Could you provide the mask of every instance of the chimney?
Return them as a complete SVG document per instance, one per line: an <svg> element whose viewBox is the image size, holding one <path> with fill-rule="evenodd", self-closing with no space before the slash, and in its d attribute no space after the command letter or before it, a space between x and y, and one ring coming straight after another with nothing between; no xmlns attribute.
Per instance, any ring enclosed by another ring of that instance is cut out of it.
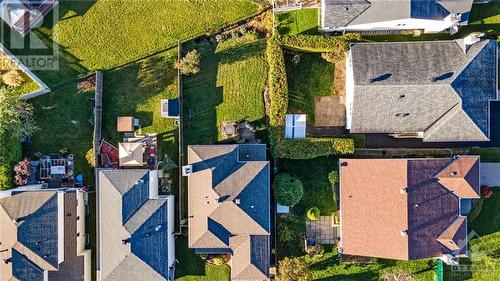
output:
<svg viewBox="0 0 500 281"><path fill-rule="evenodd" d="M401 231L400 234L402 237L407 237L408 235L407 231L405 230L403 231Z"/></svg>
<svg viewBox="0 0 500 281"><path fill-rule="evenodd" d="M185 176L189 176L193 173L193 169L192 165L186 165L182 167L182 175Z"/></svg>

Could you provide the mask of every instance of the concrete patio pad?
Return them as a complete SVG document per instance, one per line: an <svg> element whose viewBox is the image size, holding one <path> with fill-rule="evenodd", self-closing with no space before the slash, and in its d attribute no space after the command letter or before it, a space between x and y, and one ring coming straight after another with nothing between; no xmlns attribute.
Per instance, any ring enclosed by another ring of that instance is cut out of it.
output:
<svg viewBox="0 0 500 281"><path fill-rule="evenodd" d="M315 106L315 126L322 127L341 127L345 126L345 97L340 95L334 95L330 96L326 96L316 97Z"/></svg>
<svg viewBox="0 0 500 281"><path fill-rule="evenodd" d="M306 220L306 237L314 239L316 243L333 245L338 241L339 233L339 226L333 224L333 216L322 216L316 221Z"/></svg>

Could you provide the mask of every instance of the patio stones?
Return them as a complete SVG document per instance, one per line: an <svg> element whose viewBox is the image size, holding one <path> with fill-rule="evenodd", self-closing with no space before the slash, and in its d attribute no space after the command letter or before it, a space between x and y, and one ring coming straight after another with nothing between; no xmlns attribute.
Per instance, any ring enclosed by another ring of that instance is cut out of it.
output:
<svg viewBox="0 0 500 281"><path fill-rule="evenodd" d="M309 238L314 239L316 243L323 244L328 244L332 245L337 243L340 233L339 226L333 224L333 216L320 216L319 220L314 221L308 220L306 222L306 237Z"/></svg>

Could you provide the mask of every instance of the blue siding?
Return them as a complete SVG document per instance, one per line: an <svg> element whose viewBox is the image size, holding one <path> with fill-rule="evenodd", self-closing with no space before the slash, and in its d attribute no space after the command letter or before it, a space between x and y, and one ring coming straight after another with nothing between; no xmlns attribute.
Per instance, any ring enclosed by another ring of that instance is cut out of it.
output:
<svg viewBox="0 0 500 281"><path fill-rule="evenodd" d="M43 270L30 261L27 257L23 255L14 249L12 251L12 264L13 276L20 281L40 281L44 279L44 274Z"/></svg>
<svg viewBox="0 0 500 281"><path fill-rule="evenodd" d="M134 186L123 195L122 200L122 224L126 223L141 206L148 200L149 196L149 173L148 173L140 179Z"/></svg>
<svg viewBox="0 0 500 281"><path fill-rule="evenodd" d="M58 267L58 229L57 194L54 194L50 199L35 212L21 219L22 221L19 226L17 231L18 237L18 241L27 247L54 267Z"/></svg>
<svg viewBox="0 0 500 281"><path fill-rule="evenodd" d="M168 235L169 237L168 228L168 215L167 204L166 202L156 210L154 214L145 221L141 226L131 237L131 251L139 258L161 275L166 278L168 277Z"/></svg>
<svg viewBox="0 0 500 281"><path fill-rule="evenodd" d="M442 19L450 14L444 7L438 4L438 0L411 0L411 18L426 19Z"/></svg>
<svg viewBox="0 0 500 281"><path fill-rule="evenodd" d="M462 108L487 137L488 131L489 100L496 98L496 54L497 50L496 41L491 40L465 68L451 84L454 89L462 99Z"/></svg>

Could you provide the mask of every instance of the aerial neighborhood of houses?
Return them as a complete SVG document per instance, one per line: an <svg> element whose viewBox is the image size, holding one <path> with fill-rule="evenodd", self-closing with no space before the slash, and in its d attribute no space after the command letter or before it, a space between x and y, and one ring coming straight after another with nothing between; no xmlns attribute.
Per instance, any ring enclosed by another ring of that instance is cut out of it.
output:
<svg viewBox="0 0 500 281"><path fill-rule="evenodd" d="M499 78L500 0L296 0L124 1L0 0L1 33L0 57L0 281L111 281L214 280L256 281L359 280L500 280L500 191L500 119Z"/></svg>

